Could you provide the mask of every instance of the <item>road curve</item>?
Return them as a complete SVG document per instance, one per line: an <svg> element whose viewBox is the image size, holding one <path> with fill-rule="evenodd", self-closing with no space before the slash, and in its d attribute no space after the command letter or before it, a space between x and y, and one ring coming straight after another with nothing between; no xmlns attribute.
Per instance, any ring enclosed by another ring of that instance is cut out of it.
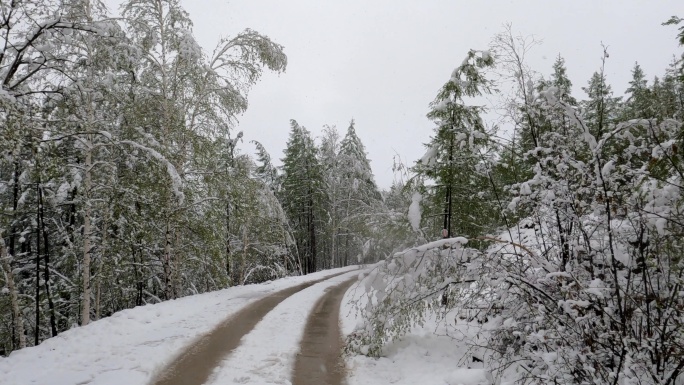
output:
<svg viewBox="0 0 684 385"><path fill-rule="evenodd" d="M179 356L168 365L149 383L152 385L200 385L206 382L216 366L239 345L243 336L250 332L265 315L286 298L302 290L315 284L348 272L343 272L336 274L329 275L321 279L304 283L269 295L245 307L224 321L211 332L201 337L191 345Z"/></svg>

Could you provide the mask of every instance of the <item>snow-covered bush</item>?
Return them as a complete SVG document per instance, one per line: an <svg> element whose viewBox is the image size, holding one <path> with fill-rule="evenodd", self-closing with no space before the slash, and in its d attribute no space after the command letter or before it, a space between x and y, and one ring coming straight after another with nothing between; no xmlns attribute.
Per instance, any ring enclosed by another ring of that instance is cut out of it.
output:
<svg viewBox="0 0 684 385"><path fill-rule="evenodd" d="M379 356L384 344L403 335L415 324L422 324L426 311L439 309L440 300L449 301L444 293L454 293L458 290L463 294L469 290L462 283L476 281L468 277L475 260L480 253L477 250L466 248L467 239L458 237L437 241L396 253L376 265L365 275L361 277L364 288L368 294L367 301L358 304L358 308L368 322L351 335L347 350L373 356Z"/></svg>
<svg viewBox="0 0 684 385"><path fill-rule="evenodd" d="M599 94L581 110L554 84L533 88L520 62L513 62L522 95L515 110L527 142L510 152L524 154L514 159L516 169L524 169L514 181L498 191L506 199L501 210L503 230L493 236L482 234L477 241L492 241L486 248L465 249L466 239L446 239L398 253L377 266L363 281L369 295L362 311L367 321L349 339L348 349L369 355L382 355L382 345L397 338L415 325L420 325L429 312L444 315L456 310L479 322L480 338L469 342L486 351L484 359L494 372L525 384L678 384L684 364L684 259L682 255L684 224L681 192L684 176L680 153L682 124L669 118L619 120L617 116L604 116L607 95ZM492 177L492 189L496 189L495 181L508 179Z"/></svg>

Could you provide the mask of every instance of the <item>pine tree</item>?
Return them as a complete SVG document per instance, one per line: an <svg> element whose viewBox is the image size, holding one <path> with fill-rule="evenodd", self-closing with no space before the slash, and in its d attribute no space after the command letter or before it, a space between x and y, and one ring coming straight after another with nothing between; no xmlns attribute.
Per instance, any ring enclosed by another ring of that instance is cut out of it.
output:
<svg viewBox="0 0 684 385"><path fill-rule="evenodd" d="M599 138L609 130L609 126L616 123L619 105L621 98L613 96L612 88L606 81L606 77L602 69L601 72L595 72L589 81L587 86L582 88L589 98L582 103L584 111L584 117L590 132L595 138Z"/></svg>
<svg viewBox="0 0 684 385"><path fill-rule="evenodd" d="M632 70L632 78L626 91L627 98L625 101L623 109L624 120L635 119L650 119L654 117L652 93L648 85L645 74L639 64L636 62Z"/></svg>
<svg viewBox="0 0 684 385"><path fill-rule="evenodd" d="M263 145L257 141L250 141L256 146L257 152L257 160L258 164L255 173L258 178L273 191L277 191L277 170L271 161L271 157Z"/></svg>
<svg viewBox="0 0 684 385"><path fill-rule="evenodd" d="M432 210L425 210L427 214L438 215L443 219L440 228L430 230L435 235L444 231L446 237L451 237L455 234L474 237L482 234L491 222L486 217L490 210L483 197L471 192L473 187L481 192L488 181L481 171L481 165L485 162L488 142L488 134L480 115L483 111L483 107L466 105L466 98L478 96L489 90L489 83L482 70L493 65L493 58L486 52L471 50L463 64L454 70L451 77L441 89L433 102L428 117L436 123L435 133L428 145L428 153L412 168L416 175L412 181L430 193ZM434 181L434 185L427 185L428 180Z"/></svg>
<svg viewBox="0 0 684 385"><path fill-rule="evenodd" d="M350 257L363 256L364 247L374 234L373 219L382 206L381 196L377 188L366 152L365 147L356 133L354 120L352 120L340 145L339 155L340 189L341 229L340 249L343 260L343 265L349 265Z"/></svg>
<svg viewBox="0 0 684 385"><path fill-rule="evenodd" d="M284 154L282 170L283 174L280 195L280 201L290 221L297 247L299 270L304 274L316 272L319 253L319 236L322 232L323 208L327 199L324 187L323 172L317 156L317 148L308 130L301 126L296 121L291 120L291 130Z"/></svg>
<svg viewBox="0 0 684 385"><path fill-rule="evenodd" d="M654 99L654 104L657 108L656 117L661 120L666 119L682 119L684 116L684 78L679 76L680 67L680 62L673 60L667 68L661 81L655 80L652 87L652 92Z"/></svg>
<svg viewBox="0 0 684 385"><path fill-rule="evenodd" d="M324 176L324 180L327 196L325 210L328 221L325 227L325 237L320 241L321 250L324 250L326 255L329 255L329 259L322 261L324 266L337 267L343 266L340 252L339 237L343 214L342 208L344 194L341 177L342 173L339 150L340 148L340 135L335 126L324 125L323 132L319 149L319 157Z"/></svg>

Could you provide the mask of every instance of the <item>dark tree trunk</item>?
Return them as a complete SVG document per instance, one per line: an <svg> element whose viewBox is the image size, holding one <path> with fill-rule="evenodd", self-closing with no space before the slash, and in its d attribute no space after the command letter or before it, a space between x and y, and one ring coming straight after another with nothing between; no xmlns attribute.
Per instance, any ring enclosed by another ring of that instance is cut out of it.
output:
<svg viewBox="0 0 684 385"><path fill-rule="evenodd" d="M446 193L446 198L445 217L443 230L444 229L448 230L446 232L445 238L452 238L452 206L453 200L452 196L453 176L453 149L454 145L452 136L449 145L449 154L448 173L448 177Z"/></svg>
<svg viewBox="0 0 684 385"><path fill-rule="evenodd" d="M16 230L15 226L16 218L16 213L18 205L19 191L19 179L18 181L20 163L16 158L14 162L13 187L13 195L12 202L13 208L11 220L9 239L9 253L12 258L16 257L15 250L15 234Z"/></svg>
<svg viewBox="0 0 684 385"><path fill-rule="evenodd" d="M40 324L40 262L41 246L40 221L40 201L39 199L38 208L36 212L36 219L37 223L36 228L36 244L35 267L35 319L34 342L35 347L39 344ZM38 183L38 191L40 188L40 183Z"/></svg>
<svg viewBox="0 0 684 385"><path fill-rule="evenodd" d="M19 191L19 179L18 181L20 163L15 157L14 164L13 183L12 212L9 236L9 247L10 263L16 255L15 251L15 236L16 230L15 226L16 218L16 213L18 205ZM19 346L19 337L16 332L16 326L18 322L22 322L24 321L15 318L13 313L13 325L16 325L12 329L12 341L13 347Z"/></svg>
<svg viewBox="0 0 684 385"><path fill-rule="evenodd" d="M136 291L135 306L139 306L143 305L143 282L141 277L142 273L139 273L136 258L136 251L135 247L132 247L133 266L134 272L134 277L136 284ZM142 261L142 254L141 256L141 263Z"/></svg>
<svg viewBox="0 0 684 385"><path fill-rule="evenodd" d="M226 202L225 224L226 228L226 258L225 263L226 273L229 280L229 284L232 285L231 268L230 245L230 203Z"/></svg>
<svg viewBox="0 0 684 385"><path fill-rule="evenodd" d="M51 336L55 337L58 333L56 322L55 309L50 289L50 268L49 235L46 229L44 214L43 191L39 178L39 187L38 191L39 205L39 228L41 229L43 238L43 247L44 255L43 259L44 263L44 279L45 291L48 301L51 332Z"/></svg>
<svg viewBox="0 0 684 385"><path fill-rule="evenodd" d="M344 262L344 266L348 266L348 262L349 246L349 234L345 234L345 245Z"/></svg>
<svg viewBox="0 0 684 385"><path fill-rule="evenodd" d="M313 202L312 200L311 215L311 227L310 231L311 243L311 266L310 273L316 272L317 266L317 259L316 250L317 246L316 242L315 223L315 216L313 212Z"/></svg>

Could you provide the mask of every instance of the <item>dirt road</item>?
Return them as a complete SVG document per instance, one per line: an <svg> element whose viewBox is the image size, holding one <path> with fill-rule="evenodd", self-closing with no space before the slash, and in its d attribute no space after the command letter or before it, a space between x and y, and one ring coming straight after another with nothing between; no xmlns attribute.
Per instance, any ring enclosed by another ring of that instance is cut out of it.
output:
<svg viewBox="0 0 684 385"><path fill-rule="evenodd" d="M343 345L339 324L340 305L346 291L357 279L353 278L331 288L318 302L308 319L301 344L301 350L297 357L292 381L294 385L340 385L344 383L345 373L341 353Z"/></svg>
<svg viewBox="0 0 684 385"><path fill-rule="evenodd" d="M152 380L151 385L200 385L205 383L216 366L240 344L242 337L249 333L263 317L285 299L298 292L315 284L345 273L328 275L322 279L309 282L276 292L247 306L232 316L207 335L203 336L190 346L178 357L159 373L157 377ZM315 343L317 339L321 339L319 351L325 346L336 351L328 354L325 363L332 368L336 367L341 342L338 322L339 318L339 305L344 293L355 279L351 279L333 288L320 300L313 314L309 318L302 343L303 356L307 355L311 348L304 341L310 340ZM328 332L333 334L337 337L333 338L322 330L323 326L319 325L314 333L308 331L314 327L310 324L315 320L316 324L324 322L336 330ZM304 381L305 373L295 370L295 377ZM295 384L324 384L328 382L295 382ZM330 382L330 384L338 384L341 382ZM321 315L314 318L314 313ZM344 378L340 372L339 379ZM331 294L335 297L330 300Z"/></svg>

